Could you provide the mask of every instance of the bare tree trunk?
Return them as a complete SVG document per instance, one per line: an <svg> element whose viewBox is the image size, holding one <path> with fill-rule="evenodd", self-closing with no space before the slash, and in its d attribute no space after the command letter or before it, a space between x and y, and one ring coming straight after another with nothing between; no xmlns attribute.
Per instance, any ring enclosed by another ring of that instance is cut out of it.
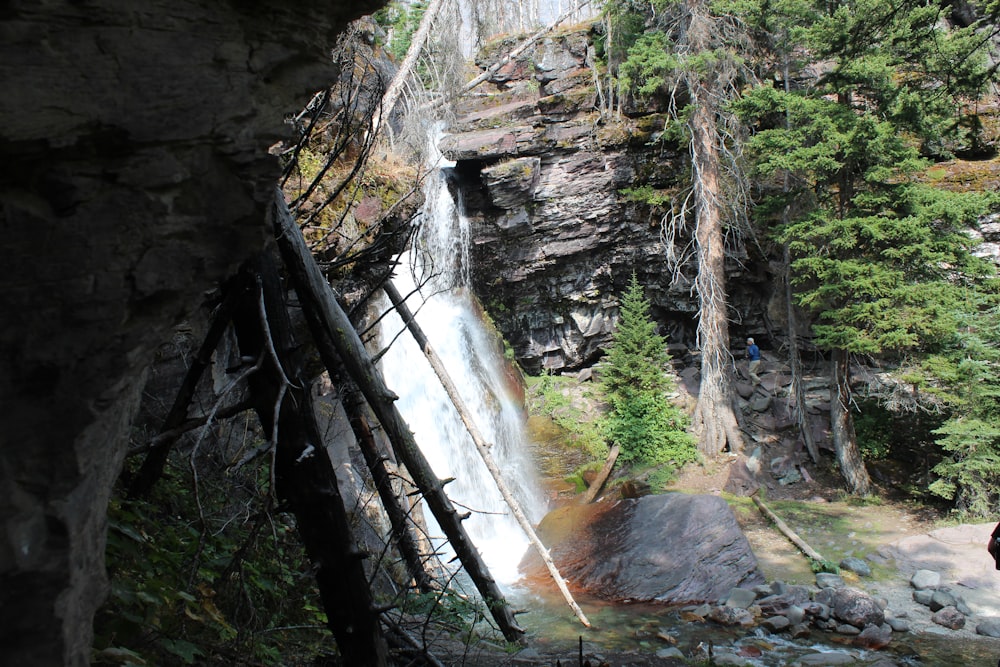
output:
<svg viewBox="0 0 1000 667"><path fill-rule="evenodd" d="M516 498L510 490L499 468L489 451L491 445L485 441L462 398L438 356L399 293L388 280L382 287L433 368L472 439L475 447L495 482L506 504L530 542L545 564L550 574L568 605L580 621L586 627L591 627L590 622L576 603L549 554L547 549L538 537Z"/></svg>
<svg viewBox="0 0 1000 667"><path fill-rule="evenodd" d="M785 243L783 249L783 262L787 316L789 359L791 374L791 392L794 397L794 408L800 435L810 457L814 463L819 463L819 452L809 424L806 409L805 395L802 366L797 333L797 320L795 314L793 289L791 283L790 255L789 246Z"/></svg>
<svg viewBox="0 0 1000 667"><path fill-rule="evenodd" d="M434 589L432 578L423 564L416 539L411 529L408 519L408 507L404 507L398 494L394 490L390 473L386 466L386 457L380 452L363 411L363 399L354 389L345 393L343 404L356 439L371 475L382 505L390 522L393 539L413 581L419 591L428 592Z"/></svg>
<svg viewBox="0 0 1000 667"><path fill-rule="evenodd" d="M429 34L432 25L445 1L443 0L431 0L426 9L417 30L413 35L406 54L395 76L383 95L380 103L372 117L372 132L376 134L380 131L383 121L388 122L403 90L407 79L411 74L414 68Z"/></svg>
<svg viewBox="0 0 1000 667"><path fill-rule="evenodd" d="M134 498L146 497L162 475L170 451L174 442L185 431L177 432L178 428L185 422L189 405L194 395L199 381L211 361L211 356L229 325L235 302L228 286L225 288L226 294L214 317L203 342L193 359L167 416L146 457L129 486L128 495Z"/></svg>
<svg viewBox="0 0 1000 667"><path fill-rule="evenodd" d="M392 444L397 457L405 465L470 578L476 586L500 630L508 641L517 641L525 632L517 625L512 611L461 522L461 518L443 489L443 484L434 473L421 452L410 429L393 403L398 397L387 387L380 371L376 368L349 318L337 302L329 285L309 251L302 236L279 191L275 204L275 236L320 354L329 371L334 374L342 365L361 391Z"/></svg>
<svg viewBox="0 0 1000 667"><path fill-rule="evenodd" d="M831 427L833 442L842 474L851 493L862 496L872 495L873 489L871 481L858 447L853 420L850 409L849 364L849 353L845 350L834 350L832 354L830 395L831 411Z"/></svg>
<svg viewBox="0 0 1000 667"><path fill-rule="evenodd" d="M708 90L698 81L692 86L693 113L690 120L696 226L695 233L698 268L695 285L699 298L698 342L701 352L701 381L698 399L694 414L694 426L699 435L699 451L708 456L715 456L728 447L731 452L740 452L745 447L735 411L732 385L728 322L726 315L727 301L724 264L725 255L720 186L720 161L717 144L718 136L714 107Z"/></svg>
<svg viewBox="0 0 1000 667"><path fill-rule="evenodd" d="M276 495L281 503L295 515L297 528L316 571L316 579L330 628L336 638L338 649L347 664L381 667L388 663L388 650L379 625L379 613L375 610L363 563L365 555L357 546L334 470L316 424L308 382L301 375L301 370L288 363L294 346L277 269L269 256L264 254L245 271L241 302L233 319L242 355L257 358L264 354L268 359L248 380L252 402L265 432L271 435L275 449L274 474Z"/></svg>
<svg viewBox="0 0 1000 667"><path fill-rule="evenodd" d="M819 452L809 424L806 411L805 394L803 383L801 358L797 333L797 321L794 305L794 295L791 278L791 258L789 245L786 241L783 245L783 265L787 320L789 354L791 374L791 391L793 396L797 422L802 440L813 462L819 463ZM783 77L785 94L790 94L789 56L786 52L783 56ZM786 171L783 182L783 193L788 194L791 188L791 174ZM788 225L791 204L786 204L782 213L782 225ZM787 110L785 124L786 129L790 129L791 125Z"/></svg>

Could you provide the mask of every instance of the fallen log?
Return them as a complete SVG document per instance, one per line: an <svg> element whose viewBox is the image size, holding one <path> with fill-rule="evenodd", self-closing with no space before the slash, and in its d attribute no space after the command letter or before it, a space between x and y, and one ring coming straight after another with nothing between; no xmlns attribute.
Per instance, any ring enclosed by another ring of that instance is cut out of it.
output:
<svg viewBox="0 0 1000 667"><path fill-rule="evenodd" d="M603 467L584 495L581 500L581 504L588 504L594 501L610 474L618 457L620 450L619 446L616 444L612 446L607 459Z"/></svg>
<svg viewBox="0 0 1000 667"><path fill-rule="evenodd" d="M178 430L186 420L188 408L195 393L199 381L211 362L211 356L229 325L235 305L231 284L225 288L226 295L214 315L212 322L200 347L194 357L159 433L149 444L148 454L128 487L127 495L132 498L141 498L146 497L163 474L164 468L173 444L186 430Z"/></svg>
<svg viewBox="0 0 1000 667"><path fill-rule="evenodd" d="M397 457L405 466L469 576L475 585L502 634L509 641L519 640L526 631L517 625L514 614L461 522L461 518L443 489L443 484L437 477L419 448L411 431L393 402L399 398L386 386L381 372L375 365L352 323L337 301L330 286L312 256L279 191L275 199L274 214L275 238L322 360L329 371L335 375L342 367L361 391L392 445Z"/></svg>
<svg viewBox="0 0 1000 667"><path fill-rule="evenodd" d="M809 558L819 563L825 562L822 556L809 545L782 520L776 515L755 495L751 498L763 514L772 521L779 530L805 555Z"/></svg>
<svg viewBox="0 0 1000 667"><path fill-rule="evenodd" d="M490 446L484 439L469 410L442 362L422 330L416 322L415 317L390 280L383 284L383 289L431 365L472 439L476 449L494 480L505 502L532 545L543 561L567 604L585 627L591 627L590 622L575 601L566 584L551 558L547 549L538 537L519 503L507 485L499 468L489 450Z"/></svg>
<svg viewBox="0 0 1000 667"><path fill-rule="evenodd" d="M386 466L386 460L379 450L363 409L363 400L353 388L345 393L344 407L357 442L370 472L377 492L391 527L393 539L413 581L419 591L425 593L434 590L432 578L423 565L415 537L407 520L407 511L402 505L392 486L391 475Z"/></svg>

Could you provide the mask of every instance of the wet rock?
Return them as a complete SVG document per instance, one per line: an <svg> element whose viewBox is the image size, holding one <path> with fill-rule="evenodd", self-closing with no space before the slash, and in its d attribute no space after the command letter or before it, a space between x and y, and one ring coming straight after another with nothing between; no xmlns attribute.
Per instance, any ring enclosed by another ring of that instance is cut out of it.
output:
<svg viewBox="0 0 1000 667"><path fill-rule="evenodd" d="M932 614L931 619L934 623L953 630L958 630L964 627L966 622L965 616L954 607L946 607Z"/></svg>
<svg viewBox="0 0 1000 667"><path fill-rule="evenodd" d="M840 561L839 566L842 569L850 571L855 573L862 577L871 577L871 567L863 560L856 557L847 557Z"/></svg>
<svg viewBox="0 0 1000 667"><path fill-rule="evenodd" d="M811 637L812 632L809 626L804 623L797 623L789 628L788 634L795 639L806 639Z"/></svg>
<svg viewBox="0 0 1000 667"><path fill-rule="evenodd" d="M831 573L822 572L816 574L816 583L818 587L822 589L827 588L840 588L845 586L845 582L839 575Z"/></svg>
<svg viewBox="0 0 1000 667"><path fill-rule="evenodd" d="M704 604L687 608L686 607L686 611L691 614L699 617L703 619L708 616L711 611L711 606L707 604Z"/></svg>
<svg viewBox="0 0 1000 667"><path fill-rule="evenodd" d="M802 623L805 619L806 614L803 608L797 605L791 605L785 612L785 616L791 624L796 625Z"/></svg>
<svg viewBox="0 0 1000 667"><path fill-rule="evenodd" d="M728 596L733 588L751 587L764 581L755 557L728 504L717 496L671 493L581 506L566 506L550 512L541 522L538 532L562 574L582 589L606 599L618 601L652 601L668 603L714 602ZM540 585L549 585L547 571L536 554L531 553L521 564L528 578L537 577Z"/></svg>
<svg viewBox="0 0 1000 667"><path fill-rule="evenodd" d="M910 623L905 619L896 617L886 618L886 622L894 632L910 632Z"/></svg>
<svg viewBox="0 0 1000 667"><path fill-rule="evenodd" d="M853 625L846 623L840 623L835 626L835 631L840 634L852 636L861 634L861 630Z"/></svg>
<svg viewBox="0 0 1000 667"><path fill-rule="evenodd" d="M831 612L829 606L823 603L814 601L803 605L803 608L808 616L818 619L823 620L830 618Z"/></svg>
<svg viewBox="0 0 1000 667"><path fill-rule="evenodd" d="M978 623L975 629L977 634L990 637L1000 638L1000 619L988 619Z"/></svg>
<svg viewBox="0 0 1000 667"><path fill-rule="evenodd" d="M933 589L940 585L940 573L930 570L923 569L915 571L910 580L910 585L917 590Z"/></svg>
<svg viewBox="0 0 1000 667"><path fill-rule="evenodd" d="M864 628L854 641L856 645L871 649L880 649L886 646L891 642L893 629L887 623L880 626L871 625Z"/></svg>
<svg viewBox="0 0 1000 667"><path fill-rule="evenodd" d="M764 619L760 624L764 629L773 634L776 634L787 629L792 625L788 618L784 616L772 616Z"/></svg>
<svg viewBox="0 0 1000 667"><path fill-rule="evenodd" d="M821 667L837 665L850 665L856 663L856 657L851 654L843 652L825 652L804 655L794 664L805 666L817 666Z"/></svg>
<svg viewBox="0 0 1000 667"><path fill-rule="evenodd" d="M761 584L754 587L753 590L757 597L757 598L762 599L773 595L772 586L767 584Z"/></svg>
<svg viewBox="0 0 1000 667"><path fill-rule="evenodd" d="M850 625L858 629L862 629L869 625L881 625L884 621L884 613L873 598L865 592L856 589L844 587L837 589L828 588L820 591L816 596L817 601L829 605L833 618Z"/></svg>
<svg viewBox="0 0 1000 667"><path fill-rule="evenodd" d="M683 660L685 657L681 651L675 647L670 647L657 650L655 654L657 658L674 658Z"/></svg>
<svg viewBox="0 0 1000 667"><path fill-rule="evenodd" d="M748 627L754 625L754 616L746 609L731 607L720 606L714 607L708 616L708 619L725 626L741 626Z"/></svg>
<svg viewBox="0 0 1000 667"><path fill-rule="evenodd" d="M733 607L747 609L753 604L756 599L756 593L752 590L741 588L734 588L725 601L724 605L728 607Z"/></svg>

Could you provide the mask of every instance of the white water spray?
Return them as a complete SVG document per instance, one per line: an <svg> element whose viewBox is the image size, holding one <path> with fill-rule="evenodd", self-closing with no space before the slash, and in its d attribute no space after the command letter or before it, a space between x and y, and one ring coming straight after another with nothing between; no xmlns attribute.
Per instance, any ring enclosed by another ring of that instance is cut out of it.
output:
<svg viewBox="0 0 1000 667"><path fill-rule="evenodd" d="M439 167L428 176L421 227L414 242L417 249L401 256L400 269L393 282L405 299L420 284L419 291L406 299L408 305L448 372L475 420L510 488L531 522L537 523L545 512L545 504L525 451L526 438L521 411L512 398L504 380L504 360L495 340L478 315L479 311L469 288L469 225L449 193L443 169L454 165L439 161ZM473 513L464 525L498 584L509 585L518 579L517 565L530 543L511 514L456 411L430 365L410 335L405 332L396 339L380 362L388 384L400 397L396 405L412 429L420 447L439 479L455 478L445 491L459 510ZM394 313L383 321L382 341L389 342L404 328L400 319Z"/></svg>

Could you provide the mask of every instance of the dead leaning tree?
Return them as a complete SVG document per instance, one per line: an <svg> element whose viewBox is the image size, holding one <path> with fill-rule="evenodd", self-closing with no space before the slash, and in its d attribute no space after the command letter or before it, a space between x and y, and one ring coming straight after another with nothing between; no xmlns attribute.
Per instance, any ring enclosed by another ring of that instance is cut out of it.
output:
<svg viewBox="0 0 1000 667"><path fill-rule="evenodd" d="M424 333L417 323L415 317L391 281L387 281L381 286L435 372L473 441L475 447L515 519L544 563L557 587L570 608L585 627L592 627L589 621L574 599L545 546L538 537L518 501L509 488L490 451L491 445L486 442L446 369Z"/></svg>

